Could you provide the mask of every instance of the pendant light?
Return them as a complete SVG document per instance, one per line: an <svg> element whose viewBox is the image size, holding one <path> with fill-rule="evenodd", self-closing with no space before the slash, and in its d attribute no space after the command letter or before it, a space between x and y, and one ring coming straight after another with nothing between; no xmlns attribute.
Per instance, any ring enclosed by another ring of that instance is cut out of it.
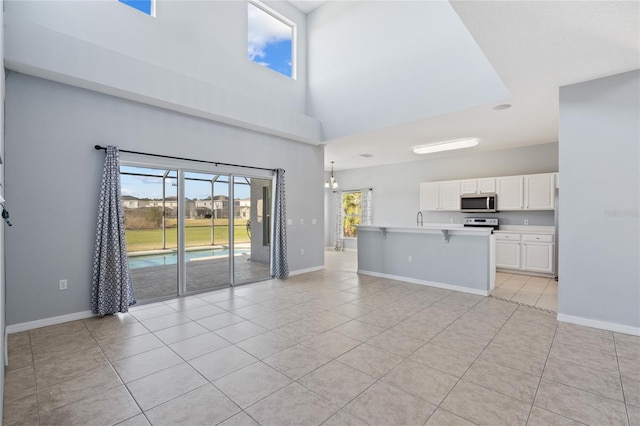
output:
<svg viewBox="0 0 640 426"><path fill-rule="evenodd" d="M334 172L333 167L334 161L331 161L331 175L330 179L326 182L325 183L324 187L327 188L335 189L339 186L337 182L334 177Z"/></svg>

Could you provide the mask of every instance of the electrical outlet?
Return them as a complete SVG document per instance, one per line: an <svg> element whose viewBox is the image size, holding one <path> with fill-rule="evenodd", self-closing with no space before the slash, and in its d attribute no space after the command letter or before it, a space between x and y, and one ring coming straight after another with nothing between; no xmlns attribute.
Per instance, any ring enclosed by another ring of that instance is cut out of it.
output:
<svg viewBox="0 0 640 426"><path fill-rule="evenodd" d="M293 220L291 219L287 219L287 225L291 225L293 224Z"/></svg>
<svg viewBox="0 0 640 426"><path fill-rule="evenodd" d="M529 223L528 219L524 219L524 225L528 225Z"/></svg>
<svg viewBox="0 0 640 426"><path fill-rule="evenodd" d="M304 219L301 218L300 220L300 224L301 226L304 225Z"/></svg>
<svg viewBox="0 0 640 426"><path fill-rule="evenodd" d="M409 257L408 255L408 262L411 263L412 263L413 259L414 258L410 255Z"/></svg>
<svg viewBox="0 0 640 426"><path fill-rule="evenodd" d="M317 223L317 221L314 217L312 220L312 225L316 225Z"/></svg>
<svg viewBox="0 0 640 426"><path fill-rule="evenodd" d="M450 223L454 223L454 218L450 218Z"/></svg>
<svg viewBox="0 0 640 426"><path fill-rule="evenodd" d="M301 255L304 255L304 249L302 249L304 248L300 249Z"/></svg>
<svg viewBox="0 0 640 426"><path fill-rule="evenodd" d="M67 280L65 279L61 280L59 280L59 290L66 290L67 288Z"/></svg>

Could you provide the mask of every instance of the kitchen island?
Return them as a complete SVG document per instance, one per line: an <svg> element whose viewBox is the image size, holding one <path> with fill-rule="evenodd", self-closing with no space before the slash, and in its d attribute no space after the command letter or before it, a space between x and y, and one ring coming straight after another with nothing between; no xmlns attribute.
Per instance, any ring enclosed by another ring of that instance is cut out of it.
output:
<svg viewBox="0 0 640 426"><path fill-rule="evenodd" d="M358 273L475 294L487 296L495 286L495 238L490 229L484 228L463 227L455 224L426 224L415 227L402 227L378 225L358 225L357 239Z"/></svg>

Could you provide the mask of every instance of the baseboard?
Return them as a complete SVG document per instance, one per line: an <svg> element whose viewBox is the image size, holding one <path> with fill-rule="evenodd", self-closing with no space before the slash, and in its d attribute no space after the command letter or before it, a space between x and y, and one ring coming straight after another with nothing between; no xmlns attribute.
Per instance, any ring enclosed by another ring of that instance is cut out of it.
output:
<svg viewBox="0 0 640 426"><path fill-rule="evenodd" d="M43 319L27 322L9 325L6 328L6 333L8 334L20 332L34 329L63 323L92 317L95 315L90 311L83 311L80 312Z"/></svg>
<svg viewBox="0 0 640 426"><path fill-rule="evenodd" d="M289 276L293 276L321 270L325 269L324 265L320 266L309 268L292 271L289 272Z"/></svg>
<svg viewBox="0 0 640 426"><path fill-rule="evenodd" d="M357 273L360 274L406 282L440 288L450 290L484 296L488 296L490 291L486 291L449 284L434 282L406 277L363 270L358 269Z"/></svg>
<svg viewBox="0 0 640 426"><path fill-rule="evenodd" d="M637 336L640 336L640 327L636 327L596 320L558 313L557 318L558 321L605 330Z"/></svg>

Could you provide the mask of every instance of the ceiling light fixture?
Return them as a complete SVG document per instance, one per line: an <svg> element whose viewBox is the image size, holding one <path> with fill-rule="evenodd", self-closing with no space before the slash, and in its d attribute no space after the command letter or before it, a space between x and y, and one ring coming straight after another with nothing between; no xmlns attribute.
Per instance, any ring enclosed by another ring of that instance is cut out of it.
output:
<svg viewBox="0 0 640 426"><path fill-rule="evenodd" d="M330 179L326 182L325 183L324 187L327 188L335 189L339 186L337 182L334 177L334 172L333 167L334 161L331 161L331 174Z"/></svg>
<svg viewBox="0 0 640 426"><path fill-rule="evenodd" d="M494 105L493 110L505 110L511 108L512 105L510 104L501 104L499 105L495 106Z"/></svg>
<svg viewBox="0 0 640 426"><path fill-rule="evenodd" d="M450 141L418 146L413 148L413 152L417 154L427 154L451 150L466 148L472 147L478 145L478 140L474 138L468 138L470 139L465 139Z"/></svg>

